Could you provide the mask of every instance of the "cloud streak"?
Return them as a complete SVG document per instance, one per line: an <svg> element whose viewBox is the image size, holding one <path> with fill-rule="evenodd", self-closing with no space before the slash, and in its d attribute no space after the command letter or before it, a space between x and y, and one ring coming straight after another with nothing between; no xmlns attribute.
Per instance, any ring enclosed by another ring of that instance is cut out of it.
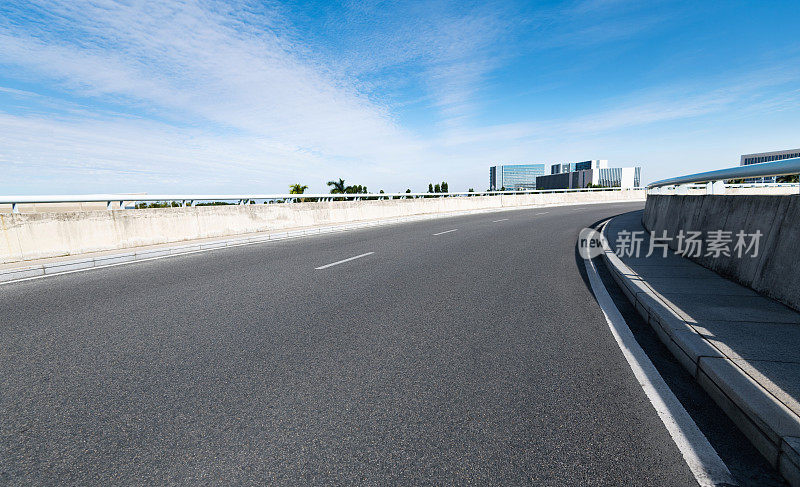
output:
<svg viewBox="0 0 800 487"><path fill-rule="evenodd" d="M0 68L7 74L0 89L0 192L195 191L280 191L294 181L312 185L312 190L325 191L324 181L338 176L380 190L424 189L428 181L447 179L455 190L484 184L487 166L499 161L522 162L605 157L616 148L600 139L619 140L644 129L693 120L796 112L798 74L783 55L778 70L753 63L753 74L724 72L635 83L591 97L580 92L608 82L593 73L628 48L632 40L663 28L671 19L663 9L648 9L626 0L594 0L533 8L524 3L462 2L357 2L308 12L313 21L303 26L296 6L239 1L191 0L120 3L108 0L45 1L0 5ZM595 56L600 46L611 46L609 57ZM526 98L525 92L533 93L518 111L514 97ZM680 62L679 52L667 61Z"/></svg>
<svg viewBox="0 0 800 487"><path fill-rule="evenodd" d="M386 110L334 75L284 39L292 34L282 30L267 13L231 12L216 3L210 8L188 1L164 3L135 3L123 6L89 2L73 2L69 4L40 4L39 19L30 17L5 22L0 29L0 62L23 69L32 75L49 78L64 90L79 97L102 100L107 106L123 110L129 108L164 120L176 126L194 126L256 141L254 150L264 144L286 147L297 154L316 154L318 164L327 158L346 158L365 161L377 159L397 160L418 149L420 144L395 124Z"/></svg>

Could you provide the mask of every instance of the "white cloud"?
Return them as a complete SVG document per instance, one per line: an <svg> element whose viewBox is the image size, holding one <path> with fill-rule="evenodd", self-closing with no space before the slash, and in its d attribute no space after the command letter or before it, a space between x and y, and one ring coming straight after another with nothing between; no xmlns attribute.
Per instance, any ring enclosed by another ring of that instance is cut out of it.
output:
<svg viewBox="0 0 800 487"><path fill-rule="evenodd" d="M33 75L49 78L71 93L161 118L177 127L196 126L218 133L233 134L230 139L248 145L254 154L265 144L282 147L302 160L314 153L317 165L328 159L344 158L367 163L378 159L390 163L418 157L421 144L395 124L385 108L368 99L345 81L334 77L319 63L284 39L291 36L266 13L228 12L216 6L212 10L192 1L176 3L140 2L125 5L89 2L43 5L48 20L20 27L18 23L6 22L0 25L0 63L19 66ZM111 157L125 163L124 147L114 152L110 143L97 144L110 150ZM65 130L73 132L76 125L68 123Z"/></svg>
<svg viewBox="0 0 800 487"><path fill-rule="evenodd" d="M798 92L784 87L799 78L797 72L757 69L751 77L695 79L680 86L651 87L613 99L594 100L570 113L549 116L541 111L508 123L486 124L474 116L487 103L482 91L495 71L509 62L517 48L537 52L579 42L592 44L637 34L645 24L630 18L614 19L617 0L601 0L522 19L494 4L460 5L424 2L413 8L357 5L327 37L348 39L329 52L297 33L279 10L246 3L227 4L197 1L116 3L108 0L63 2L33 2L0 18L0 61L27 89L0 88L0 97L16 100L0 109L0 192L191 191L282 191L289 183L302 182L321 192L327 179L342 177L378 190L422 189L429 181L447 179L453 189L484 186L489 164L588 158L630 157L614 145L638 146L650 158L645 139L625 144L625 135L647 127L723 114L727 117L795 110ZM413 99L426 102L424 127L435 127L428 133L413 133L398 124L396 107ZM416 83L422 88L399 100L381 94L385 83ZM514 29L541 29L528 43L518 44Z"/></svg>

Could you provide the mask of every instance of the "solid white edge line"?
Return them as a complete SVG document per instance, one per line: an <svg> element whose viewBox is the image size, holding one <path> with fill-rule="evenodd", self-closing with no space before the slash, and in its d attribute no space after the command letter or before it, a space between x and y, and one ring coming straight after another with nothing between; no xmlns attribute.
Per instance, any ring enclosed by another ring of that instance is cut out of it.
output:
<svg viewBox="0 0 800 487"><path fill-rule="evenodd" d="M507 218L503 218L505 219L501 219L492 221L493 223L497 222L500 222L510 220Z"/></svg>
<svg viewBox="0 0 800 487"><path fill-rule="evenodd" d="M436 236L448 233L457 231L457 229L452 229L450 230L449 230L433 234L431 235Z"/></svg>
<svg viewBox="0 0 800 487"><path fill-rule="evenodd" d="M541 213L537 213L533 216L543 215L548 213L550 212L539 212Z"/></svg>
<svg viewBox="0 0 800 487"><path fill-rule="evenodd" d="M615 339L639 383L668 431L700 486L736 485L730 471L680 402L670 389L637 341L606 289L591 259L585 259L584 262L592 290Z"/></svg>
<svg viewBox="0 0 800 487"><path fill-rule="evenodd" d="M315 268L315 270L320 270L324 269L344 263L357 259L370 255L374 254L374 252L368 252L363 254L352 257L335 262L318 267Z"/></svg>

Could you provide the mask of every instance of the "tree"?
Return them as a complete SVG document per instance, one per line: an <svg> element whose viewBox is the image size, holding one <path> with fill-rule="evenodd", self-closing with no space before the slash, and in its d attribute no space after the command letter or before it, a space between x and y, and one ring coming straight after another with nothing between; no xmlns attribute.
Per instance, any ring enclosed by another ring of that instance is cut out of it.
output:
<svg viewBox="0 0 800 487"><path fill-rule="evenodd" d="M430 183L429 182L428 193L432 193L434 192L434 188L432 183Z"/></svg>
<svg viewBox="0 0 800 487"><path fill-rule="evenodd" d="M474 193L474 188L469 188L468 193ZM474 196L471 194L467 195L470 196Z"/></svg>
<svg viewBox="0 0 800 487"><path fill-rule="evenodd" d="M446 182L442 182L441 185L441 192L446 193L447 193L449 188L448 187L448 183Z"/></svg>
<svg viewBox="0 0 800 487"><path fill-rule="evenodd" d="M368 192L367 188L366 186L358 185L350 185L352 186L348 186L344 189L344 193L349 194L364 194Z"/></svg>
<svg viewBox="0 0 800 487"><path fill-rule="evenodd" d="M302 185L298 183L289 186L290 190L290 194L304 194L305 190L308 189L308 185ZM317 200L313 198L300 198L294 201L305 202L313 202Z"/></svg>
<svg viewBox="0 0 800 487"><path fill-rule="evenodd" d="M799 179L798 175L788 175L784 176L781 176L777 177L776 182L779 183L798 183Z"/></svg>
<svg viewBox="0 0 800 487"><path fill-rule="evenodd" d="M330 194L343 194L346 192L347 188L344 180L340 178L338 181L328 181L326 184L331 187Z"/></svg>
<svg viewBox="0 0 800 487"><path fill-rule="evenodd" d="M298 183L289 186L290 190L290 194L303 194L306 189L308 189L308 185L302 185Z"/></svg>
<svg viewBox="0 0 800 487"><path fill-rule="evenodd" d="M439 193L441 192L441 188L439 184L437 183L434 187L434 193Z"/></svg>

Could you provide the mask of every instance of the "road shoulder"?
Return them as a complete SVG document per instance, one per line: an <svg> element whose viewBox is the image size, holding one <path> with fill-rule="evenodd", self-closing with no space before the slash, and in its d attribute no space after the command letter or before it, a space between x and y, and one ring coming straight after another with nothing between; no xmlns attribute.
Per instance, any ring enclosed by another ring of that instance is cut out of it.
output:
<svg viewBox="0 0 800 487"><path fill-rule="evenodd" d="M792 339L796 335L800 339L800 314L723 278L692 262L677 256L630 259L620 259L609 243L603 254L603 259L614 279L642 317L648 323L676 358L727 414L768 461L793 485L800 485L798 454L798 438L800 434L800 417L796 391L800 391L800 359L786 346L799 341ZM641 212L633 212L611 219L603 231L608 242L613 242L619 230L643 231L640 221ZM753 322L753 316L758 316L758 323Z"/></svg>

